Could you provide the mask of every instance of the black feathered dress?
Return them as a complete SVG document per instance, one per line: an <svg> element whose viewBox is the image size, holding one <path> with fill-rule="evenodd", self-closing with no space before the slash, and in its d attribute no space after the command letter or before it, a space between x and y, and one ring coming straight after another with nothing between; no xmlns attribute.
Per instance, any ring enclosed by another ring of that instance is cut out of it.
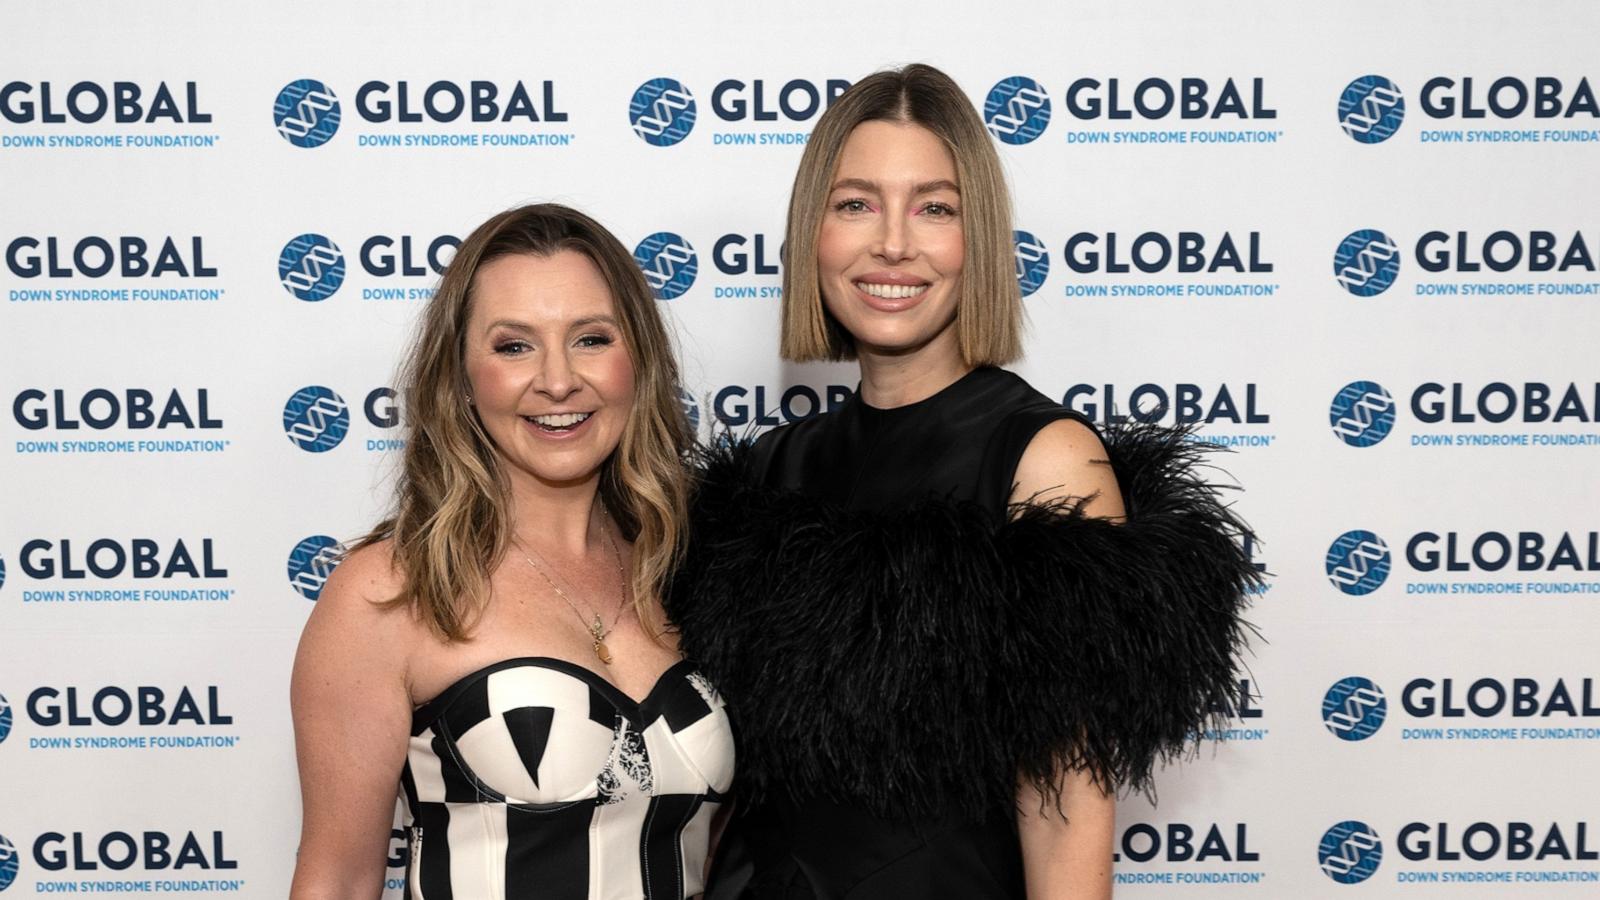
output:
<svg viewBox="0 0 1600 900"><path fill-rule="evenodd" d="M925 401L882 411L855 397L840 410L707 451L695 501L689 551L666 600L684 648L725 696L738 737L737 813L721 846L708 898L1018 899L1026 896L1015 817L1019 778L1049 789L1062 767L1086 768L1108 785L1144 790L1157 760L1181 754L1193 734L1233 696L1243 631L1238 613L1257 574L1237 542L1244 529L1196 470L1205 448L1180 431L1149 426L1115 427L1102 433L1129 512L1124 525L1085 517L1071 504L1013 510L1008 505L1017 463L1036 432L1055 420L1077 417L1006 371L980 367Z"/></svg>

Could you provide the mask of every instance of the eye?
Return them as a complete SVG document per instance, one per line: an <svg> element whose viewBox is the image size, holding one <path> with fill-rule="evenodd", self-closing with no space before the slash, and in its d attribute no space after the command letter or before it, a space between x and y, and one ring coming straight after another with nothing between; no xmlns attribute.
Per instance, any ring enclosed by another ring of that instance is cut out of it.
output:
<svg viewBox="0 0 1600 900"><path fill-rule="evenodd" d="M833 207L835 211L848 214L864 213L872 211L871 207L864 199L858 198L850 198L836 202Z"/></svg>
<svg viewBox="0 0 1600 900"><path fill-rule="evenodd" d="M921 210L921 214L937 218L954 218L957 214L957 209L950 204L938 201L927 203Z"/></svg>
<svg viewBox="0 0 1600 900"><path fill-rule="evenodd" d="M615 342L612 336L605 334L596 333L594 334L587 334L578 338L576 342L577 346L585 348L597 348L610 345Z"/></svg>
<svg viewBox="0 0 1600 900"><path fill-rule="evenodd" d="M519 339L505 339L494 344L493 347L494 352L501 355L518 355L526 352L532 348L527 342Z"/></svg>

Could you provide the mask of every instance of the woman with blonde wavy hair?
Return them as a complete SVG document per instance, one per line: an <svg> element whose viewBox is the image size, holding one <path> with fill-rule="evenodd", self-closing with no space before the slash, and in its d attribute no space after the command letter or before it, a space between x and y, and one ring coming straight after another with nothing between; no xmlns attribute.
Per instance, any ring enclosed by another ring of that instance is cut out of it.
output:
<svg viewBox="0 0 1600 900"><path fill-rule="evenodd" d="M461 244L424 316L402 377L408 436L393 514L358 541L327 582L304 631L295 664L292 697L304 814L293 898L380 896L398 788L407 808L407 897L688 897L700 892L713 818L733 778L732 736L718 695L677 651L657 598L683 546L687 488L683 457L692 440L677 395L677 368L654 300L630 253L599 224L573 209L547 203L510 210L486 221Z"/></svg>

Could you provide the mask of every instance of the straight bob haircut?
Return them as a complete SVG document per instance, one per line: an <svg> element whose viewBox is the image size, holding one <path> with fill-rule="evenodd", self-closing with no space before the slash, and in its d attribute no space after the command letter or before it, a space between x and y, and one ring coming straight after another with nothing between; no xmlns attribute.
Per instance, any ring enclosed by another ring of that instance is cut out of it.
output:
<svg viewBox="0 0 1600 900"><path fill-rule="evenodd" d="M962 359L967 366L1006 365L1021 356L1022 304L1017 280L1010 199L999 157L972 103L950 77L934 67L916 63L901 69L874 73L845 91L820 118L807 143L793 185L788 213L783 282L781 356L794 362L855 359L855 340L827 310L821 296L817 262L817 243L843 145L857 126L868 121L906 122L922 126L942 140L954 159L960 193L964 256L955 324Z"/></svg>
<svg viewBox="0 0 1600 900"><path fill-rule="evenodd" d="M669 337L650 289L633 257L605 227L578 211L556 204L537 204L502 212L481 225L459 246L423 316L400 379L409 429L392 514L356 543L354 550L389 539L391 557L405 579L401 592L386 605L409 607L437 636L454 641L466 640L489 598L489 577L510 547L514 525L509 519L509 483L492 441L470 402L463 353L478 271L491 260L510 255L550 256L565 251L581 253L596 265L610 289L623 344L634 369L636 395L617 448L602 464L598 496L626 539L635 542L629 581L635 608L646 628L655 632L652 609L685 544L689 482L685 458L693 441L678 394L678 372Z"/></svg>

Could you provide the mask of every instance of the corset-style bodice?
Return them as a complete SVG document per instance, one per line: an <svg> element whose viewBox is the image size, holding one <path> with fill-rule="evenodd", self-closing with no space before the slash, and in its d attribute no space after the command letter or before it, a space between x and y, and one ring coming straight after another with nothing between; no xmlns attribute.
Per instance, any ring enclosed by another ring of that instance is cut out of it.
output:
<svg viewBox="0 0 1600 900"><path fill-rule="evenodd" d="M537 897L559 900L682 900L699 892L712 817L731 785L734 761L732 734L720 698L688 661L669 667L644 699L636 702L593 671L561 659L533 657L505 660L468 675L416 711L401 787L411 816L408 899Z"/></svg>

